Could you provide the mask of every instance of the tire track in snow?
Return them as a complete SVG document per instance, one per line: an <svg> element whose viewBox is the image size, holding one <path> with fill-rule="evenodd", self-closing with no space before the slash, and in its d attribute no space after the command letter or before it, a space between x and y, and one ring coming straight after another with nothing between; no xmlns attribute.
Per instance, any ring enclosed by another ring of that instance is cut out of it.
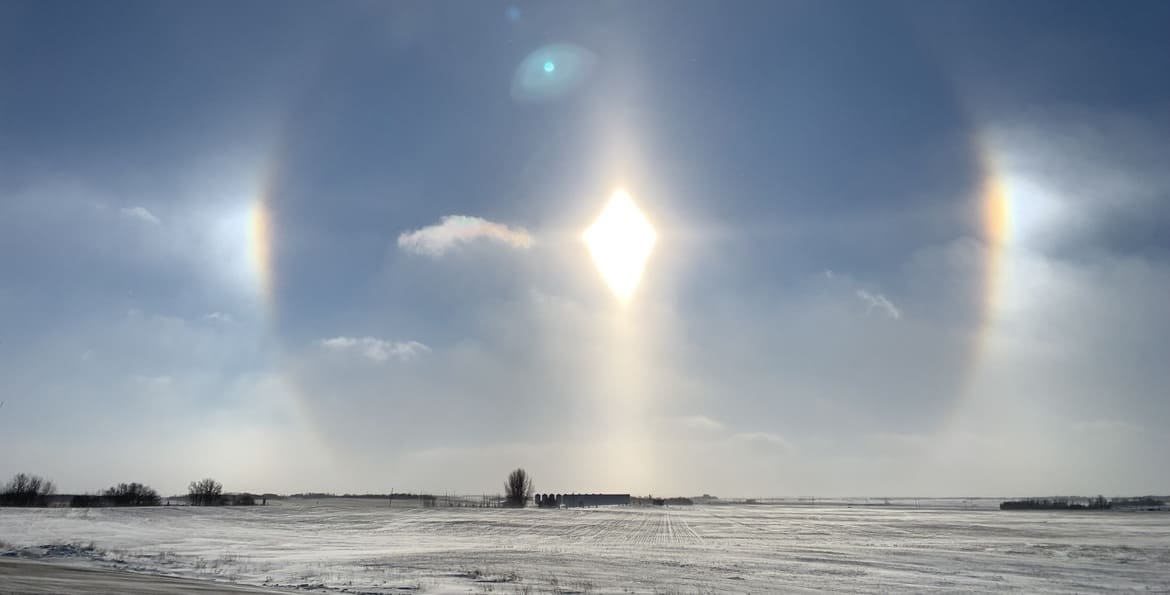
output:
<svg viewBox="0 0 1170 595"><path fill-rule="evenodd" d="M689 536L690 542L696 544L704 544L705 540L698 532L693 529L689 522L685 517L679 519L682 524L683 528Z"/></svg>
<svg viewBox="0 0 1170 595"><path fill-rule="evenodd" d="M636 539L636 543L643 545L654 545L657 533L658 523L659 519L655 518L653 512L647 511L643 513L643 521L638 530Z"/></svg>
<svg viewBox="0 0 1170 595"><path fill-rule="evenodd" d="M674 529L673 516L670 511L665 511L664 515L667 532L668 543L673 545L678 544Z"/></svg>

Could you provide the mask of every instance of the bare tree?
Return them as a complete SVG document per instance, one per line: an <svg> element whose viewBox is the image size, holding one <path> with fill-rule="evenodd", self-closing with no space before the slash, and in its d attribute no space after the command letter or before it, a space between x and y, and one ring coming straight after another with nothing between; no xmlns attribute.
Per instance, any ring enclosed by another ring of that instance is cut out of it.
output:
<svg viewBox="0 0 1170 595"><path fill-rule="evenodd" d="M17 473L0 491L0 505L7 506L47 506L49 496L53 495L56 491L55 485L51 481L38 476L25 473Z"/></svg>
<svg viewBox="0 0 1170 595"><path fill-rule="evenodd" d="M222 504L222 484L211 478L206 478L198 481L194 481L189 484L189 503L193 506L212 506Z"/></svg>
<svg viewBox="0 0 1170 595"><path fill-rule="evenodd" d="M508 506L513 507L524 507L531 498L533 491L533 484L532 479L523 468L517 468L510 473L505 484L505 499Z"/></svg>
<svg viewBox="0 0 1170 595"><path fill-rule="evenodd" d="M156 506L161 503L161 499L156 491L148 486L137 483L121 483L104 491L102 495L111 506Z"/></svg>

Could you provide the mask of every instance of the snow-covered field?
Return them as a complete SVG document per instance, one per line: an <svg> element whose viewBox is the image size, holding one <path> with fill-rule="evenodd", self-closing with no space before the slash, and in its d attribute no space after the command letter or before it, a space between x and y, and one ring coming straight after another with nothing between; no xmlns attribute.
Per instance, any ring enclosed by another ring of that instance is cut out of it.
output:
<svg viewBox="0 0 1170 595"><path fill-rule="evenodd" d="M1082 512L1002 512L982 506L967 509L954 503L922 503L922 507L821 505L738 505L653 508L630 507L577 510L417 509L385 508L385 502L353 500L287 501L252 508L0 509L0 553L79 564L284 588L373 593L434 592L666 593L832 591L982 591L1069 592L1170 589L1170 513Z"/></svg>

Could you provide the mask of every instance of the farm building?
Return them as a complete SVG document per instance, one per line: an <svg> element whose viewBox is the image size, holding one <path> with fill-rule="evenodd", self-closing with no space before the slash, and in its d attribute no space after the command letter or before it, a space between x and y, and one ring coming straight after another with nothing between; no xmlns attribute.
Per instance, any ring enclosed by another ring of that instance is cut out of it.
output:
<svg viewBox="0 0 1170 595"><path fill-rule="evenodd" d="M632 502L629 494L538 494L535 499L538 506L545 507L586 507L628 505Z"/></svg>

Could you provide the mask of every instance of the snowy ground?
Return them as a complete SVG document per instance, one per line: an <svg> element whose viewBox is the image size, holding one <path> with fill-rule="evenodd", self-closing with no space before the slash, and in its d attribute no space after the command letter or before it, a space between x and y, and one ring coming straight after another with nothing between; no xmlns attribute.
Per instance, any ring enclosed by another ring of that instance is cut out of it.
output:
<svg viewBox="0 0 1170 595"><path fill-rule="evenodd" d="M9 557L0 557L0 593L7 595L124 595L132 593L136 595L212 594L225 595L251 595L279 593L271 590L204 580L167 577L154 574L138 573L122 570L109 570L72 564L32 561Z"/></svg>
<svg viewBox="0 0 1170 595"><path fill-rule="evenodd" d="M0 551L3 555L273 587L369 593L450 592L664 593L917 590L1067 592L1119 590L1170 591L1170 513L1082 512L1007 512L950 502L921 502L921 507L802 504L589 509L585 510L388 509L383 501L288 501L252 508L0 509Z"/></svg>

